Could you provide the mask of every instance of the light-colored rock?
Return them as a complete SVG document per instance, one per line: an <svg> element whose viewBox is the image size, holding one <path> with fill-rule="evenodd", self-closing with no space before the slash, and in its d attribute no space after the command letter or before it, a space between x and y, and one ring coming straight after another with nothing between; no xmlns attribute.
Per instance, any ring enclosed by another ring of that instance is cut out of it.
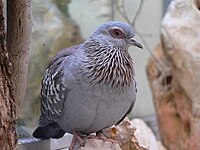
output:
<svg viewBox="0 0 200 150"><path fill-rule="evenodd" d="M164 145L160 142L162 141L157 141L158 149L161 150L167 150L165 146L164 148Z"/></svg>
<svg viewBox="0 0 200 150"><path fill-rule="evenodd" d="M104 134L108 137L117 141L118 141L119 144L122 150L149 150L148 146L146 145L141 144L138 139L135 135L136 130L132 122L127 118L125 118L120 124L115 127L110 128L112 129L106 130L105 130Z"/></svg>
<svg viewBox="0 0 200 150"><path fill-rule="evenodd" d="M118 146L120 145L116 143L116 144L109 142L105 141L105 142L101 140L95 139L86 139L86 145L83 147L78 148L78 150L121 150L120 146Z"/></svg>
<svg viewBox="0 0 200 150"><path fill-rule="evenodd" d="M150 150L159 150L157 143L156 137L155 136L152 131L143 120L136 118L132 120L131 121L131 125L135 128L135 132L134 134L137 139L140 146L146 148Z"/></svg>
<svg viewBox="0 0 200 150"><path fill-rule="evenodd" d="M97 139L88 139L87 137L82 140L87 144L83 147L79 147L81 146L77 143L76 142L75 149L76 150L105 150L103 149L108 150L158 150L156 146L157 146L157 142L153 140L149 140L146 138L151 138L155 139L155 136L153 136L152 132L142 120L138 119L131 121L127 118L125 118L120 124L111 128L103 130L104 135L110 139L114 140L115 142L104 141ZM139 130L144 130L144 132L146 132L150 133L150 136L146 136L146 134L140 134L143 132ZM135 135L136 130L135 127L139 128L137 132L137 138ZM151 143L148 142L153 142L153 144Z"/></svg>
<svg viewBox="0 0 200 150"><path fill-rule="evenodd" d="M162 45L159 45L154 52L155 57L150 59L147 69L150 85L153 92L154 101L158 118L159 127L162 140L167 149L172 150L200 150L200 141L199 143L200 135L200 87L199 89L200 81L200 48L199 44L200 38L200 1L196 0L173 0L170 5L167 13L162 21L161 34Z"/></svg>

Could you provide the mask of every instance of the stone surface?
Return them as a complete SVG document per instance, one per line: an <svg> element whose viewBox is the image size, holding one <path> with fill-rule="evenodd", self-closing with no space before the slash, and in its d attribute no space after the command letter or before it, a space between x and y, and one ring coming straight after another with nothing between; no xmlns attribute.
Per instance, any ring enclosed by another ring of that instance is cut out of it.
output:
<svg viewBox="0 0 200 150"><path fill-rule="evenodd" d="M200 135L200 87L199 89L200 81L200 49L199 45L200 37L200 9L200 3L196 0L176 0L171 2L168 10L162 22L161 33L161 38L162 44L159 44L154 53L154 57L150 58L147 68L147 70L150 86L152 90L157 114L161 137L164 144L169 150L186 150L190 149L195 150L200 150L200 141L199 143Z"/></svg>
<svg viewBox="0 0 200 150"><path fill-rule="evenodd" d="M95 139L87 139L86 141L86 145L83 147L78 148L78 150L121 150L120 146L118 145L120 144L114 144L110 142L106 142L105 140L105 142L101 140Z"/></svg>
<svg viewBox="0 0 200 150"><path fill-rule="evenodd" d="M111 128L103 130L104 135L107 137L116 141L116 143L113 143L106 141L105 142L101 140L95 139L91 139L85 138L84 141L86 143L85 147L80 147L78 143L75 146L75 150L77 149L80 150L94 150L98 149L115 150L150 150L149 147L149 145L147 143L143 144L140 143L135 135L136 130L131 121L127 118L125 118L120 124ZM146 140L145 138L141 138L142 140ZM136 126L138 127L137 124ZM142 134L141 136L143 136Z"/></svg>
<svg viewBox="0 0 200 150"><path fill-rule="evenodd" d="M122 123L121 123L115 127L112 127L111 129L103 131L106 136L119 142L119 144L122 150L149 150L149 145L144 145L146 144L139 143L139 139L136 137L135 133L138 132L136 128L135 129L136 125L138 127L135 123L135 125L133 125L134 120L133 122L131 121L127 118L125 118ZM141 134L140 138L142 136ZM145 139L146 138L142 139L145 140Z"/></svg>
<svg viewBox="0 0 200 150"><path fill-rule="evenodd" d="M113 139L119 143L103 142L102 140L94 139L84 139L86 144L85 147L82 147L77 150L99 150L103 149L110 150L165 150L165 148L162 144L162 143L157 141L152 131L146 124L143 120L137 118L130 121L128 118L125 118L123 122L116 126L109 129L104 130L104 134L111 139ZM80 146L77 143L76 148Z"/></svg>
<svg viewBox="0 0 200 150"><path fill-rule="evenodd" d="M157 141L158 149L161 150L167 150L166 147L164 147L162 143L160 142L162 141Z"/></svg>
<svg viewBox="0 0 200 150"><path fill-rule="evenodd" d="M134 134L138 141L140 146L146 148L150 150L159 150L156 138L152 131L143 120L135 118L136 119L131 120L131 123L134 128L135 128L135 132Z"/></svg>

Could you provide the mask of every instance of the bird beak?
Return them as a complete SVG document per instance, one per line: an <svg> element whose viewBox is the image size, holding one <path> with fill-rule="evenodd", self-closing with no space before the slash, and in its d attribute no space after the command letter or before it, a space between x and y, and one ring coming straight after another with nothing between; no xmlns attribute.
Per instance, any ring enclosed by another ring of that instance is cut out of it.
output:
<svg viewBox="0 0 200 150"><path fill-rule="evenodd" d="M129 38L128 40L127 38L127 43L137 47L143 49L142 43L141 45L139 42L138 42L133 38Z"/></svg>

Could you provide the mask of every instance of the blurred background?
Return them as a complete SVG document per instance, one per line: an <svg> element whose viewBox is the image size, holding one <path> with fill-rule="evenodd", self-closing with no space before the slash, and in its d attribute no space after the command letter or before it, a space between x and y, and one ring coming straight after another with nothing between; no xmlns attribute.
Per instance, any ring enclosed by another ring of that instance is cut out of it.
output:
<svg viewBox="0 0 200 150"><path fill-rule="evenodd" d="M32 40L30 53L27 94L21 106L18 123L18 132L21 137L29 137L33 130L37 125L40 112L40 85L45 69L52 58L60 49L81 43L94 31L96 27L108 21L117 20L127 22L134 26L137 33L136 39L142 43L144 47L144 51L136 48L130 48L129 51L134 60L138 90L136 102L133 110L130 115L130 118L138 117L143 118L154 131L157 132L157 127L155 114L152 97L147 80L146 67L148 59L152 54L152 52L160 40L160 26L162 18L166 10L170 0L154 0L154 2L147 0L86 0L82 1L78 0L33 0L32 3L33 23Z"/></svg>

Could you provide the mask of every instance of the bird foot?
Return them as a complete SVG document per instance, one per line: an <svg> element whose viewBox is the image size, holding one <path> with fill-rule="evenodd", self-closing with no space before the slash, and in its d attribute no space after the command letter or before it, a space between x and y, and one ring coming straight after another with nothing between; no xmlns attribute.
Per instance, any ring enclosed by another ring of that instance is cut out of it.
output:
<svg viewBox="0 0 200 150"><path fill-rule="evenodd" d="M91 135L87 136L87 138L92 139L97 139L101 140L105 142L106 141L113 143L111 144L116 144L119 142L113 139L108 138L101 132L97 132L96 135Z"/></svg>
<svg viewBox="0 0 200 150"><path fill-rule="evenodd" d="M85 137L85 136L78 132L73 132L73 136L72 141L70 145L69 150L73 150L76 143L77 141L79 143L81 147L84 147L85 146L85 142L81 139L84 137Z"/></svg>

